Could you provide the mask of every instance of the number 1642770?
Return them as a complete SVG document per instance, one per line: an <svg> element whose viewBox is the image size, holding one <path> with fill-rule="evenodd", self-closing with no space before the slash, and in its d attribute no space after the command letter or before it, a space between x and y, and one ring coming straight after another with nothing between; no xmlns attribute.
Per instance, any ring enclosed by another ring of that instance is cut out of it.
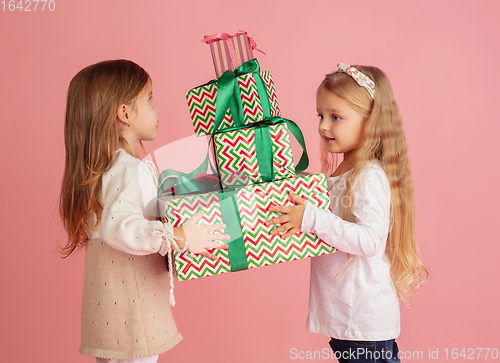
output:
<svg viewBox="0 0 500 363"><path fill-rule="evenodd" d="M3 0L0 2L3 11L8 11L12 12L17 11L25 12L38 11L55 11L56 4L54 0Z"/></svg>

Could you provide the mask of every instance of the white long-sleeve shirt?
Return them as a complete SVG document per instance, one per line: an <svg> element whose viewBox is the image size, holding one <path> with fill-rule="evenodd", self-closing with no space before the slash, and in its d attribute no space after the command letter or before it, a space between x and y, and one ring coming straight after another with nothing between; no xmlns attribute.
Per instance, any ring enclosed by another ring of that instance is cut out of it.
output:
<svg viewBox="0 0 500 363"><path fill-rule="evenodd" d="M359 176L356 183L359 187L350 200L345 196L347 173L340 177L330 177L327 181L333 214L307 203L300 231L314 233L329 244L336 247L339 251L333 254L321 256L311 259L311 274L309 312L307 323L308 330L342 340L374 341L387 340L398 337L400 332L400 314L398 297L390 273L390 263L385 251L390 222L390 208L391 194L388 179L379 164L372 162L365 167ZM353 202L353 220L349 222L342 219L342 206ZM345 267L349 255L353 258Z"/></svg>
<svg viewBox="0 0 500 363"><path fill-rule="evenodd" d="M167 249L165 241L162 236L165 232L164 225L161 221L157 220L156 201L157 188L154 182L154 178L146 163L140 161L122 149L118 149L115 154L113 166L102 177L102 196L101 204L103 208L100 224L90 232L92 238L100 238L112 247L120 251L134 255L146 255L158 252L162 255L166 254Z"/></svg>

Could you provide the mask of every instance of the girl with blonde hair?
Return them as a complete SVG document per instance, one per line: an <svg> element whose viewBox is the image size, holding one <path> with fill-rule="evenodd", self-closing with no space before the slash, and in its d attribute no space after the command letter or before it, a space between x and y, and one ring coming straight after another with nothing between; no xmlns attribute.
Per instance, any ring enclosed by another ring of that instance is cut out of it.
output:
<svg viewBox="0 0 500 363"><path fill-rule="evenodd" d="M158 173L153 163L138 160L136 148L144 140L154 140L156 136L159 110L152 101L152 80L144 69L133 62L125 60L113 60L98 63L84 68L70 82L67 98L65 130L66 161L60 200L60 214L68 236L67 244L59 250L66 257L82 246L86 248L80 353L96 357L96 362L156 362L159 354L169 350L182 339L176 328L169 304L174 305L172 275L168 273L164 256L174 250L186 250L213 258L206 248L227 248L227 244L211 241L229 239L228 235L208 233L226 225L197 226L197 222L203 215L197 214L179 228L174 228L168 223L163 223L157 218L156 199L158 184Z"/></svg>
<svg viewBox="0 0 500 363"><path fill-rule="evenodd" d="M298 231L315 233L327 243L337 248L338 252L312 259L309 311L307 326L309 330L331 337L330 344L334 355L341 362L399 362L398 349L395 339L400 335L400 321L399 298L409 304L412 294L429 276L420 258L416 241L414 193L409 156L401 119L390 83L385 73L376 67L340 64L337 71L327 75L317 90L316 98L319 121L318 132L321 137L322 169L329 176L328 183L333 214L315 207L293 193L289 193L297 205L289 207L272 207L272 211L284 213L267 224L282 224L271 233L284 233L284 238ZM343 154L343 161L337 166L337 154Z"/></svg>

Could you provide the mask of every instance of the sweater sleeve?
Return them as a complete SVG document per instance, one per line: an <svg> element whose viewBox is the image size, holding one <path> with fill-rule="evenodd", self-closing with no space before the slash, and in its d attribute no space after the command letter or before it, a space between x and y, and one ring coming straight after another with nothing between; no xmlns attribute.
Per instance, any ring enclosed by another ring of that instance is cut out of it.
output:
<svg viewBox="0 0 500 363"><path fill-rule="evenodd" d="M373 167L361 173L358 179L361 183L360 187L354 194L352 199L353 207L353 222L349 222L334 214L316 207L311 204L307 203L302 222L301 231L314 233L327 243L343 252L359 256L369 257L373 256L385 246L390 222L390 188L386 175L380 167ZM338 196L329 195L333 203ZM347 203L346 199L339 198L343 203Z"/></svg>
<svg viewBox="0 0 500 363"><path fill-rule="evenodd" d="M139 160L122 151L111 169L103 175L103 190L104 202L99 234L101 239L117 250L136 255L145 255L159 252L163 255L167 253L165 243L166 226L161 221L148 219L144 203L144 193L150 185L142 185L146 180L141 170Z"/></svg>

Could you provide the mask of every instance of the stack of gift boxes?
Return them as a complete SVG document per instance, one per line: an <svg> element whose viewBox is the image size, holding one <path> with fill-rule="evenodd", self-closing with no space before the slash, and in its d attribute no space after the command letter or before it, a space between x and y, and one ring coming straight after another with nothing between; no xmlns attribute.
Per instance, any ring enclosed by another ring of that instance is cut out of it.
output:
<svg viewBox="0 0 500 363"><path fill-rule="evenodd" d="M231 237L228 250L217 249L212 251L218 258L214 260L185 252L173 254L177 279L185 280L285 262L332 253L334 249L314 235L300 232L285 239L269 232L277 226L265 226L266 221L280 214L268 211L268 207L294 205L287 195L291 190L321 209L330 210L326 179L323 174L296 176L307 167L308 162L302 133L295 123L282 117L271 72L261 71L257 60L253 58L254 41L243 31L231 36L224 33L205 37L204 41L210 45L217 79L188 91L186 97L195 132L199 136L211 136L219 190L203 193L204 187L200 187L197 192L168 194L175 188L160 187L159 202L163 220L171 222L174 227L180 226L196 213L203 210L202 224L226 223L227 228L223 231ZM303 150L302 157L295 168L291 148L290 133L296 138ZM190 175L191 180L201 181L200 175ZM163 172L160 179L165 180Z"/></svg>

